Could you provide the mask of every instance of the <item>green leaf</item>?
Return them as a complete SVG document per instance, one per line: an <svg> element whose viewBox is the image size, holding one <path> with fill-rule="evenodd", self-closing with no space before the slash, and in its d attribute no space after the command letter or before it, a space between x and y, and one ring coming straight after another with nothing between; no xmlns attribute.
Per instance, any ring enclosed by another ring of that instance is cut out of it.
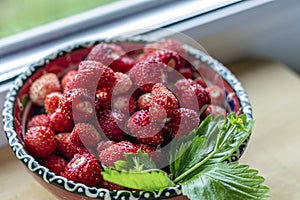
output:
<svg viewBox="0 0 300 200"><path fill-rule="evenodd" d="M240 165L236 162L232 163L220 163L209 166L191 179L181 184L182 188L183 195L187 196L192 200L206 199L207 200L223 199L230 200L237 200L266 199L269 197L268 194L269 188L263 185L265 179L258 175L258 171L253 169L249 169L249 167L245 165Z"/></svg>
<svg viewBox="0 0 300 200"><path fill-rule="evenodd" d="M253 120L248 121L245 115L238 116L234 113L230 113L226 118L224 116L220 116L214 119L210 117L203 121L196 132L196 136L189 145L188 147L184 148L180 154L178 160L180 161L175 160L174 163L175 167L171 169L175 178L173 182L178 183L189 179L208 166L216 163L220 163L225 161L232 156L232 155L250 135L253 124ZM200 142L198 138L203 138L205 141Z"/></svg>
<svg viewBox="0 0 300 200"><path fill-rule="evenodd" d="M155 169L157 168L155 164L151 158L149 157L147 153L142 153L139 149L137 154L125 154L125 160L120 160L115 162L115 168L120 171L127 171L138 172L149 169Z"/></svg>
<svg viewBox="0 0 300 200"><path fill-rule="evenodd" d="M109 167L106 167L102 173L103 177L105 180L122 186L139 190L149 190L147 191L157 190L173 186L176 185L169 178L167 173L161 170L155 169L151 170L147 170L140 172L131 172L119 171L113 168Z"/></svg>
<svg viewBox="0 0 300 200"><path fill-rule="evenodd" d="M216 153L211 157L207 163L204 164L208 165L225 161L231 157L234 152L236 152L249 136L251 133L254 122L254 120L247 120L246 115L241 115L237 116L236 114L232 113L230 113L225 119L219 127L219 137L217 143L216 149Z"/></svg>
<svg viewBox="0 0 300 200"><path fill-rule="evenodd" d="M182 168L183 167L185 162L186 162L185 158L183 155L189 148L192 142L196 135L196 131L192 131L191 133L180 138L176 139L173 140L171 144L170 155L170 171L173 176L177 177L180 173L180 168Z"/></svg>

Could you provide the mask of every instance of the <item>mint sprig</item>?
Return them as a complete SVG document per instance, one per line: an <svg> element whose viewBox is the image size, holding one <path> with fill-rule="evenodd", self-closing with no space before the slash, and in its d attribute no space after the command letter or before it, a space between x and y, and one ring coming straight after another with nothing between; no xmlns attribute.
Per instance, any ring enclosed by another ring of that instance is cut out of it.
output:
<svg viewBox="0 0 300 200"><path fill-rule="evenodd" d="M165 188L179 184L182 186L182 192L192 200L205 199L242 199L266 199L268 196L268 187L263 185L264 179L259 175L257 170L251 169L247 166L238 164L238 162L228 163L228 159L236 152L249 136L253 126L254 120L247 120L246 115L238 115L232 113L225 116L220 116L214 119L209 116L202 122L197 130L193 130L190 134L173 141L170 150L170 174L156 168L155 164L149 156L139 151L138 154L125 154L126 160L115 162L115 168L108 167L104 169L103 176L105 180L127 187L142 190L156 190Z"/></svg>

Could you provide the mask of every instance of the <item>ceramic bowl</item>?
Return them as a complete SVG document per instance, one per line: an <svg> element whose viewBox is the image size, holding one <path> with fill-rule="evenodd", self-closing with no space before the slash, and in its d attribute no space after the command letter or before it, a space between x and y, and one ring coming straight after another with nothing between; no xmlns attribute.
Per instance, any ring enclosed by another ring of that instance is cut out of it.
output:
<svg viewBox="0 0 300 200"><path fill-rule="evenodd" d="M120 191L111 191L102 188L88 187L85 184L75 183L55 174L45 167L40 164L36 159L29 155L23 145L23 137L26 119L31 112L33 112L28 93L30 85L36 79L46 72L51 72L55 73L60 77L68 71L76 68L79 62L84 59L93 46L101 42L116 43L120 44L126 50L141 48L149 41L142 38L129 38L125 39L109 39L84 42L73 44L69 44L62 48L54 51L47 56L29 65L28 69L15 80L12 87L8 93L4 104L3 117L4 128L8 141L9 145L16 156L27 168L30 174L41 184L60 199L101 199L105 200L116 199L167 199L171 198L178 199L187 199L182 196L181 186L177 186L157 191L147 191L133 192L124 190ZM209 76L215 74L219 75L221 83L225 88L227 97L226 102L232 112L243 113L250 119L252 118L252 110L246 93L240 82L228 69L215 59L199 50L193 48L189 46L185 46L189 56L189 61L199 70L203 70ZM246 148L248 140L247 139L236 153L231 157L229 161L234 161L238 160ZM206 77L209 82L210 77Z"/></svg>

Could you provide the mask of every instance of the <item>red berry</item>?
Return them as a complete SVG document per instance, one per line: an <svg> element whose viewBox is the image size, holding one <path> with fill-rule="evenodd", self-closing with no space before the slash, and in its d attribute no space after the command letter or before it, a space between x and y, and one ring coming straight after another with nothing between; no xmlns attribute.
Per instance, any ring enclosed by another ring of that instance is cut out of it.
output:
<svg viewBox="0 0 300 200"><path fill-rule="evenodd" d="M100 152L114 144L118 143L117 142L110 140L106 141L100 141L97 145L97 151L99 155L100 153Z"/></svg>
<svg viewBox="0 0 300 200"><path fill-rule="evenodd" d="M185 135L188 135L192 130L197 129L200 123L200 120L198 115L194 110L183 108L179 108L176 112L175 116L174 117L170 123L168 125L170 129L170 133L173 139L176 135L176 138L179 138Z"/></svg>
<svg viewBox="0 0 300 200"><path fill-rule="evenodd" d="M88 55L86 59L87 60L91 60L100 62L107 66L111 65L112 64L114 60L120 59L120 57L126 53L122 48L121 46L114 44L104 43L100 43L92 48L91 52Z"/></svg>
<svg viewBox="0 0 300 200"><path fill-rule="evenodd" d="M141 61L143 62L139 62L133 66L133 67L128 73L129 76L137 86L139 86L145 93L150 92L151 92L152 88L153 85L157 83L167 83L167 65L161 62L155 62Z"/></svg>
<svg viewBox="0 0 300 200"><path fill-rule="evenodd" d="M189 68L181 68L179 71L179 72L183 77L187 79L191 79L193 75L192 70Z"/></svg>
<svg viewBox="0 0 300 200"><path fill-rule="evenodd" d="M57 146L57 144L55 138L55 134L49 126L37 126L29 129L27 131L24 136L24 141L25 147L32 156L40 158L43 158L48 156L54 152Z"/></svg>
<svg viewBox="0 0 300 200"><path fill-rule="evenodd" d="M122 56L112 62L109 66L109 67L114 70L113 71L117 72L121 72L125 73L129 71L134 65L135 64L135 60L127 56Z"/></svg>
<svg viewBox="0 0 300 200"><path fill-rule="evenodd" d="M211 103L215 105L222 105L224 103L225 99L225 91L223 89L216 85L211 85L213 86L210 86L204 89L209 93L211 99Z"/></svg>
<svg viewBox="0 0 300 200"><path fill-rule="evenodd" d="M161 62L165 63L168 67L178 70L179 70L183 67L184 63L180 57L175 51L163 50L157 50L147 55L144 59L149 61L152 60Z"/></svg>
<svg viewBox="0 0 300 200"><path fill-rule="evenodd" d="M103 179L101 174L102 170L100 165L97 160L92 154L86 153L84 154L75 154L73 159L68 163L63 172L61 172L61 176L65 177L68 179L78 183L82 183L90 187L95 187L99 186Z"/></svg>
<svg viewBox="0 0 300 200"><path fill-rule="evenodd" d="M49 73L43 75L33 82L31 86L30 85L29 95L32 102L37 105L42 106L44 105L44 101L47 95L53 92L60 92L61 90L61 86L58 78L55 74L51 73Z"/></svg>
<svg viewBox="0 0 300 200"><path fill-rule="evenodd" d="M41 160L41 164L46 167L51 171L58 175L62 172L68 163L64 158L58 155L55 155L53 154Z"/></svg>
<svg viewBox="0 0 300 200"><path fill-rule="evenodd" d="M68 132L72 131L73 127L74 127L74 123L73 118L71 113L62 113L61 109L57 109L56 111L49 116L50 126L53 130L60 133L64 132Z"/></svg>
<svg viewBox="0 0 300 200"><path fill-rule="evenodd" d="M63 93L65 93L70 90L74 89L76 86L75 77L74 79L69 81L70 82L67 82L65 87L63 91Z"/></svg>
<svg viewBox="0 0 300 200"><path fill-rule="evenodd" d="M98 121L100 125L101 128L100 128L109 140L118 141L123 141L126 135L123 131L125 124L125 115L122 113L118 111L104 110L105 111L101 111L98 115Z"/></svg>
<svg viewBox="0 0 300 200"><path fill-rule="evenodd" d="M194 81L198 84L202 86L204 88L208 87L207 86L206 83L202 77L200 76L198 76Z"/></svg>
<svg viewBox="0 0 300 200"><path fill-rule="evenodd" d="M214 118L218 116L219 115L223 115L225 118L227 114L227 111L223 108L221 106L210 104L212 105L208 105L208 106L203 113L202 112L201 118L204 119L209 115L210 115Z"/></svg>
<svg viewBox="0 0 300 200"><path fill-rule="evenodd" d="M94 109L95 105L94 104L94 95L88 90L84 88L75 88L71 90L66 92L59 102L59 107L61 110L63 114L68 115L66 116L72 115L75 121L78 122L83 122L87 121L92 118L95 114Z"/></svg>
<svg viewBox="0 0 300 200"><path fill-rule="evenodd" d="M81 146L95 147L101 139L101 138L100 134L92 124L86 123L77 123L73 129L70 136L70 140L75 144Z"/></svg>
<svg viewBox="0 0 300 200"><path fill-rule="evenodd" d="M120 72L115 72L116 82L112 92L114 95L118 95L126 93L128 91L129 91L133 84L131 80L128 75Z"/></svg>
<svg viewBox="0 0 300 200"><path fill-rule="evenodd" d="M136 102L134 98L130 96L126 95L122 96L118 96L113 98L112 109L112 110L116 110L121 112L125 114L133 114L137 109Z"/></svg>
<svg viewBox="0 0 300 200"><path fill-rule="evenodd" d="M125 187L121 186L105 180L102 180L100 184L100 187L103 188L104 188L111 191L116 190L125 190Z"/></svg>
<svg viewBox="0 0 300 200"><path fill-rule="evenodd" d="M71 133L60 133L56 135L55 136L55 137L57 141L57 148L58 152L68 160L71 160L75 154L79 154L88 153L88 151L85 147L81 146L78 146L73 143L72 142L70 138Z"/></svg>
<svg viewBox="0 0 300 200"><path fill-rule="evenodd" d="M48 115L44 114L41 114L33 116L31 120L27 123L27 129L32 128L30 127L41 126L48 126L50 125L50 121Z"/></svg>
<svg viewBox="0 0 300 200"><path fill-rule="evenodd" d="M136 112L129 118L127 125L128 130L132 133L130 134L138 139L136 140L142 141L142 143L144 143L148 142L147 139L152 143L158 143L162 142L160 136L160 132L161 128L160 125L153 121L150 116L149 111L145 110L141 110ZM151 140L154 140L158 142L154 142Z"/></svg>
<svg viewBox="0 0 300 200"><path fill-rule="evenodd" d="M75 77L75 83L77 88L86 88L92 91L95 91L100 89L105 88L109 90L112 89L115 83L116 79L113 70L99 62L93 61L82 61L81 63L80 61L78 72L76 76Z"/></svg>
<svg viewBox="0 0 300 200"><path fill-rule="evenodd" d="M111 96L112 96L110 92L109 92L105 89L99 89L101 90L97 90L95 94L95 108L97 112L97 113L102 110L111 109Z"/></svg>
<svg viewBox="0 0 300 200"><path fill-rule="evenodd" d="M137 149L138 150L135 145L128 141L121 141L121 142L114 144L107 148L101 151L99 155L99 158L102 164L106 165L104 166L109 166L114 167L114 162L118 161L119 160L125 160L125 158L124 154L129 153L137 153Z"/></svg>
<svg viewBox="0 0 300 200"><path fill-rule="evenodd" d="M74 80L77 73L77 71L73 70L71 71L70 71L66 74L64 75L61 81L61 85L64 92L69 89L67 87L67 86L69 83L70 82Z"/></svg>
<svg viewBox="0 0 300 200"><path fill-rule="evenodd" d="M137 137L137 140L142 143L145 144L153 146L155 146L155 147L162 144L163 142L163 136L162 132L159 132L155 134L155 135L147 137Z"/></svg>
<svg viewBox="0 0 300 200"><path fill-rule="evenodd" d="M155 151L156 151L156 148L153 146L148 145L143 143L138 143L137 142L136 147L142 151L140 152L147 153L147 154Z"/></svg>
<svg viewBox="0 0 300 200"><path fill-rule="evenodd" d="M180 41L173 39L166 39L161 41L148 44L144 47L144 51L146 55L153 53L154 51L161 50L167 50L176 52L180 57L180 58L182 65L184 64L187 57L187 53L185 49L184 50L183 45Z"/></svg>
<svg viewBox="0 0 300 200"><path fill-rule="evenodd" d="M151 99L150 103L149 112L151 116L155 120L160 122L164 122L167 118L169 118L173 116L175 111L178 109L178 101L174 94L163 85L158 83L153 86L151 94Z"/></svg>
<svg viewBox="0 0 300 200"><path fill-rule="evenodd" d="M151 98L151 94L150 93L146 93L142 95L138 98L137 102L137 106L139 110L149 110Z"/></svg>
<svg viewBox="0 0 300 200"><path fill-rule="evenodd" d="M186 56L187 58L187 53L185 49L184 50L183 45L180 41L173 39L166 39L158 42L147 44L144 48L144 50L145 54L149 54L153 52L154 51L158 50L162 50L162 49L176 52L181 58L181 62L184 63L185 61Z"/></svg>
<svg viewBox="0 0 300 200"><path fill-rule="evenodd" d="M207 91L200 85L194 82L193 80L189 79L181 79L176 82L174 86L175 88L175 93L179 101L179 103L181 107L191 109L197 111L195 112L199 112L205 104L210 104L211 100L209 95Z"/></svg>
<svg viewBox="0 0 300 200"><path fill-rule="evenodd" d="M62 93L58 92L54 92L49 94L48 94L45 99L44 104L45 109L46 113L50 114L55 112L55 111L58 107L59 101L61 97L62 99Z"/></svg>

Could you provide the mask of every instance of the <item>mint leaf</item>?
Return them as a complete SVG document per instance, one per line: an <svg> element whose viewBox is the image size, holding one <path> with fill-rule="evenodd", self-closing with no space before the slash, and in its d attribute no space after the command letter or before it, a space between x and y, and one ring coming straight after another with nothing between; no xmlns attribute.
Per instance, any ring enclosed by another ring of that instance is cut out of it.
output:
<svg viewBox="0 0 300 200"><path fill-rule="evenodd" d="M151 170L147 170L139 172L131 172L119 171L113 168L109 167L106 167L102 173L104 180L120 185L126 187L141 190L149 190L149 191L162 189L165 188L170 187L176 185L169 178L167 173L161 170L155 169Z"/></svg>
<svg viewBox="0 0 300 200"><path fill-rule="evenodd" d="M149 157L147 153L142 153L139 149L137 154L125 154L125 160L120 160L115 162L115 168L120 171L127 171L138 172L149 169L155 169L157 168L155 164L151 158Z"/></svg>
<svg viewBox="0 0 300 200"><path fill-rule="evenodd" d="M264 199L268 198L268 194L269 188L263 185L264 178L258 175L258 171L253 169L249 169L249 167L245 165L240 165L236 162L231 163L220 163L209 166L191 179L181 184L182 188L183 195L188 196L191 200L208 199L216 199L237 200Z"/></svg>
<svg viewBox="0 0 300 200"><path fill-rule="evenodd" d="M224 120L220 126L219 124L219 136L217 141L217 145L215 149L215 154L210 158L208 162L204 163L207 165L222 162L230 158L234 152L236 152L240 146L244 143L251 133L254 122L254 120L247 120L246 115L239 115L239 116L234 113L230 113Z"/></svg>
<svg viewBox="0 0 300 200"><path fill-rule="evenodd" d="M253 120L248 121L245 115L236 116L233 112L226 117L220 116L214 119L210 117L203 121L196 132L196 136L195 137L190 144L188 148L182 149L186 151L181 153L180 163L176 160L174 161L176 168L175 166L172 172L175 177L174 182L178 183L189 179L198 173L206 167L212 164L223 162L230 158L231 156L250 135L253 124ZM200 143L199 138L203 138L205 140Z"/></svg>

